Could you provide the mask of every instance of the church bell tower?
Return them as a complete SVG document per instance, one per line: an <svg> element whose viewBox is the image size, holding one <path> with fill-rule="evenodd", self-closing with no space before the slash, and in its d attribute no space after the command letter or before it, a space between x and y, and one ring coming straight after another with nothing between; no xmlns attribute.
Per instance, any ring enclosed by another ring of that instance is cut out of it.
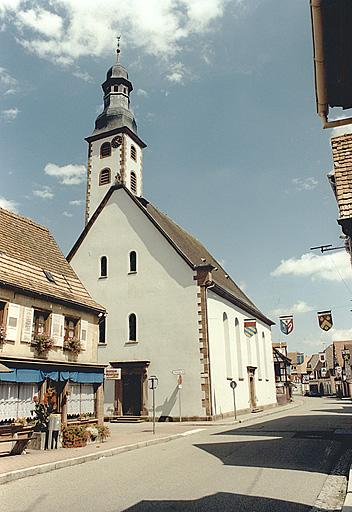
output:
<svg viewBox="0 0 352 512"><path fill-rule="evenodd" d="M120 46L118 37L118 44L116 52L116 62L107 72L106 79L102 85L104 104L104 110L97 118L95 122L95 128L91 136L84 139L89 143L88 156L86 210L85 218L87 223L111 186L120 183L124 184L135 196L142 196L142 151L147 145L137 136L137 125L133 113L130 109L130 95L133 89L132 83L129 79L127 71L120 62Z"/></svg>

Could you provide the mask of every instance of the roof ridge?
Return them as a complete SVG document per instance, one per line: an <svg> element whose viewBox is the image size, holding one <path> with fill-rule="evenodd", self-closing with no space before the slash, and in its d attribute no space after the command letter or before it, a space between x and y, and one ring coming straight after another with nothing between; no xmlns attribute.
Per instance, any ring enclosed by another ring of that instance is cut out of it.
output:
<svg viewBox="0 0 352 512"><path fill-rule="evenodd" d="M6 209L2 207L0 207L0 213L13 217L23 222L24 222L28 223L45 231L49 232L48 228L34 221L30 218L16 213Z"/></svg>

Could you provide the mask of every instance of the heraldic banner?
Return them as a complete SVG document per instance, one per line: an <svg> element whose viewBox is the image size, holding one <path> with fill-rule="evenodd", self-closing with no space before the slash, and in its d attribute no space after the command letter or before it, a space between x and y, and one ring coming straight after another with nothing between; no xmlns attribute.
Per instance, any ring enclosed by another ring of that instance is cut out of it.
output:
<svg viewBox="0 0 352 512"><path fill-rule="evenodd" d="M288 315L290 316L281 316L280 319L280 329L283 334L288 335L293 331L294 326L293 319L293 315Z"/></svg>
<svg viewBox="0 0 352 512"><path fill-rule="evenodd" d="M327 311L317 312L319 325L322 330L327 331L333 326L333 322L332 318L331 309Z"/></svg>
<svg viewBox="0 0 352 512"><path fill-rule="evenodd" d="M246 319L248 320L244 320L244 332L247 337L250 337L257 333L256 320L254 319Z"/></svg>

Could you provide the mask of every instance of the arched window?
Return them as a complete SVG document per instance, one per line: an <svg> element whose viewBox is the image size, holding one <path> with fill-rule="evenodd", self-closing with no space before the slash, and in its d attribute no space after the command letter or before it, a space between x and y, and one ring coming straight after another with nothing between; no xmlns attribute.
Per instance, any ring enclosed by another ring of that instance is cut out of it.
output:
<svg viewBox="0 0 352 512"><path fill-rule="evenodd" d="M106 343L106 317L107 316L103 315L99 318L99 343L104 344Z"/></svg>
<svg viewBox="0 0 352 512"><path fill-rule="evenodd" d="M237 318L235 320L235 341L237 354L238 368L238 375L239 379L243 379L243 370L242 351L242 347L241 342L240 331L239 322Z"/></svg>
<svg viewBox="0 0 352 512"><path fill-rule="evenodd" d="M230 342L229 331L228 318L226 313L224 311L223 316L223 323L224 335L225 353L226 371L226 375L227 379L232 379L233 377L232 373L231 354Z"/></svg>
<svg viewBox="0 0 352 512"><path fill-rule="evenodd" d="M261 359L260 346L258 332L255 335L256 354L256 362L258 370L258 379L261 380L262 380L262 368Z"/></svg>
<svg viewBox="0 0 352 512"><path fill-rule="evenodd" d="M130 174L130 180L131 190L133 193L137 193L137 181L136 174L132 171Z"/></svg>
<svg viewBox="0 0 352 512"><path fill-rule="evenodd" d="M135 251L131 251L129 254L129 271L132 272L137 272L137 255Z"/></svg>
<svg viewBox="0 0 352 512"><path fill-rule="evenodd" d="M263 349L264 359L264 363L265 379L268 380L269 380L268 363L267 351L265 335L263 331L262 333L262 339Z"/></svg>
<svg viewBox="0 0 352 512"><path fill-rule="evenodd" d="M131 158L136 161L137 159L137 152L135 146L131 145Z"/></svg>
<svg viewBox="0 0 352 512"><path fill-rule="evenodd" d="M100 148L100 157L102 158L107 157L111 155L111 146L109 142L106 142L102 144Z"/></svg>
<svg viewBox="0 0 352 512"><path fill-rule="evenodd" d="M107 277L108 273L107 262L107 258L106 256L102 256L100 260L100 277Z"/></svg>
<svg viewBox="0 0 352 512"><path fill-rule="evenodd" d="M132 312L129 316L129 341L136 341L137 339L137 322L136 315L133 313Z"/></svg>
<svg viewBox="0 0 352 512"><path fill-rule="evenodd" d="M100 171L99 180L99 185L106 185L110 183L111 179L111 170L108 168L106 168Z"/></svg>

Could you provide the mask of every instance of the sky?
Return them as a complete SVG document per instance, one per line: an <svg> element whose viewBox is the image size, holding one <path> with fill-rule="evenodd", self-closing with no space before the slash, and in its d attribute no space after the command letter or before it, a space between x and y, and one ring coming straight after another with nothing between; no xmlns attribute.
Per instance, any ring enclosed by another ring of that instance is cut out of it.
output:
<svg viewBox="0 0 352 512"><path fill-rule="evenodd" d="M288 341L289 348L310 354L320 350L333 340L352 339L352 284L349 258L344 250L323 254L309 248L323 244L342 245L337 208L327 177L332 168L330 137L338 134L337 130L323 130L315 108L310 12L308 0L134 0L128 2L81 0L40 1L0 0L0 140L1 170L0 205L33 219L51 230L65 255L83 230L87 149L84 139L92 133L95 119L102 109L102 84L108 68L115 62L116 35L121 35L121 58L134 85L131 102L138 124L138 133L148 146L144 151L143 177L144 195L202 242L263 312L275 321L273 341ZM330 309L333 315L334 327L325 334L318 326L316 311ZM283 314L294 314L294 332L288 336L280 335L278 317Z"/></svg>

